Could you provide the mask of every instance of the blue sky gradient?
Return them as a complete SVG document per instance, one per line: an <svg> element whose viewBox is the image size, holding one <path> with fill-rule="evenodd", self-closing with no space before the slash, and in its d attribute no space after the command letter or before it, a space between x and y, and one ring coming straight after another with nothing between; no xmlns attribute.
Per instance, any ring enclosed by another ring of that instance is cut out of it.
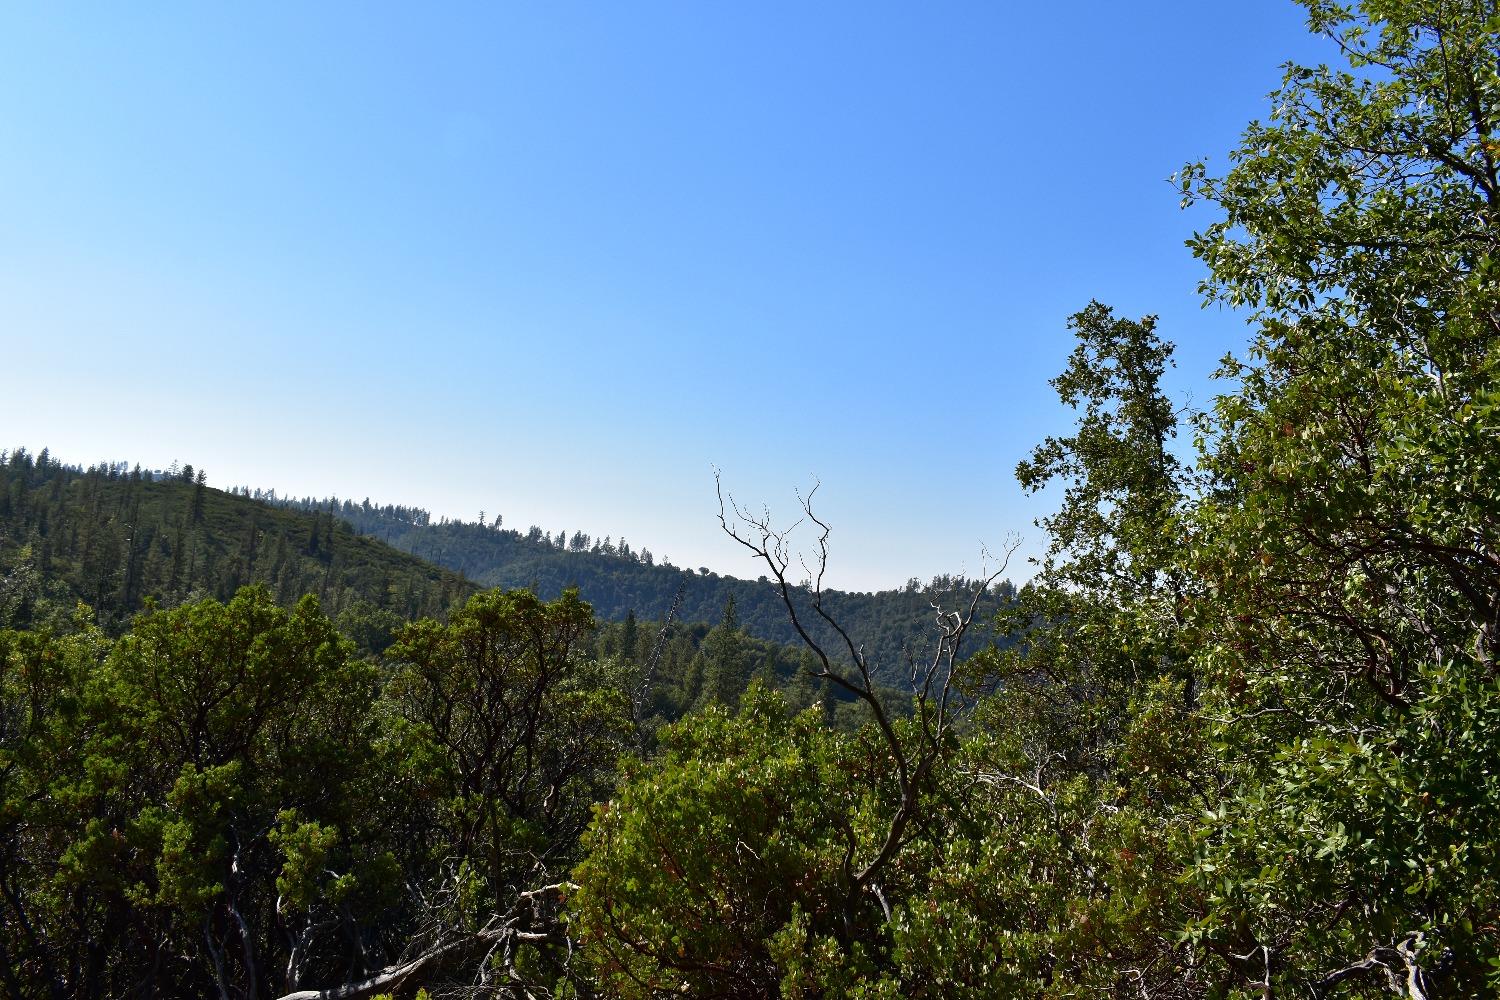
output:
<svg viewBox="0 0 1500 1000"><path fill-rule="evenodd" d="M1046 384L1071 348L1064 318L1096 297L1129 314L1156 313L1181 352L1172 391L1206 401L1215 360L1245 340L1239 318L1199 307L1199 268L1182 243L1208 216L1179 210L1168 176L1189 158L1220 164L1290 59L1329 59L1291 2L1226 0L1129 4L630 4L9 6L0 11L0 346L9 369L0 398L0 446L50 447L68 461L194 462L212 482L412 504L464 518L503 511L507 523L621 536L679 564L750 576L759 572L716 529L712 466L739 497L791 515L794 489L820 477L824 512L835 523L833 585L870 590L941 572L978 571L981 542L997 548L1012 530L1040 545L1031 521L1052 499L1023 497L1011 474L1032 443L1069 425Z"/></svg>

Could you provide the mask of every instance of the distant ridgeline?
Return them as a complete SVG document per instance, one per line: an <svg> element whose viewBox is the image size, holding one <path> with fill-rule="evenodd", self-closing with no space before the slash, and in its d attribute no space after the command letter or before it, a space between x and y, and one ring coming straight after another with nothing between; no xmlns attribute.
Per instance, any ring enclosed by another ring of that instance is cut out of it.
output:
<svg viewBox="0 0 1500 1000"><path fill-rule="evenodd" d="M213 489L192 465L152 471L120 462L80 467L19 448L0 452L0 629L65 623L80 600L91 606L102 626L116 632L151 599L167 607L202 596L227 600L243 584L263 583L283 605L310 592L362 647L378 651L398 623L426 616L439 617L481 587L529 587L548 600L575 585L602 621L623 622L633 612L645 630L661 620L682 588L678 622L716 624L733 597L739 626L750 636L780 644L801 645L772 584L658 564L649 551L633 549L622 539L503 529L499 517L482 524L432 519L424 509L334 500L285 499L272 492ZM961 578L938 578L927 585L870 594L829 591L825 605L870 652L881 682L903 687L906 652L929 649L933 600L950 607L971 583ZM977 621L985 622L1015 590L1005 581L988 596ZM989 639L982 629L968 645L971 653Z"/></svg>
<svg viewBox="0 0 1500 1000"><path fill-rule="evenodd" d="M60 464L45 449L34 455L22 448L0 453L0 627L23 628L67 620L79 600L93 607L102 626L116 631L151 598L166 606L196 597L230 598L243 584L263 583L283 605L311 592L351 635L369 627L387 630L401 620L442 613L477 589L470 581L354 531L329 513L279 509L242 495L208 488L205 475L189 466L163 472L120 463L82 467Z"/></svg>
<svg viewBox="0 0 1500 1000"><path fill-rule="evenodd" d="M624 539L595 539L584 533L548 532L534 525L524 532L503 528L501 517L473 522L433 519L425 509L335 499L283 498L272 492L241 490L242 496L315 515L336 516L355 530L491 587L530 587L547 600L575 585L601 620L622 621L632 612L642 621L661 620L681 587L684 594L678 616L684 622L717 622L729 597L734 599L740 626L750 635L780 643L798 643L798 638L773 584L765 579L745 580L658 563L648 549L633 550ZM934 602L951 609L975 584L961 577L939 577L924 586L913 578L904 589L870 593L825 591L825 606L866 648L883 682L900 685L904 679L907 650L917 654L931 647ZM987 596L975 621L987 625L999 605L1015 596L1011 582L1002 580ZM990 638L985 627L967 645L972 653Z"/></svg>

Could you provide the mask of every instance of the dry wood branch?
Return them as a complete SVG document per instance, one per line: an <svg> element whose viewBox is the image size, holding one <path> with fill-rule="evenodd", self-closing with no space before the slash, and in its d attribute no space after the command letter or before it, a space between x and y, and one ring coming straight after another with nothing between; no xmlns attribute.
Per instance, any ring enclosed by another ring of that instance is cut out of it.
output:
<svg viewBox="0 0 1500 1000"><path fill-rule="evenodd" d="M651 653L642 674L640 682L633 694L631 702L633 720L636 726L638 741L644 747L646 734L643 715L650 698L660 660L668 640L672 626L681 607L686 591L685 579L678 587L669 609L664 618Z"/></svg>
<svg viewBox="0 0 1500 1000"><path fill-rule="evenodd" d="M1366 977L1374 973L1384 980L1384 985L1390 993L1413 1000L1430 1000L1433 988L1432 976L1422 965L1420 959L1425 936L1422 932L1412 932L1392 944L1376 946L1364 958L1332 972L1313 985L1313 992L1320 997L1330 996L1333 990L1347 980Z"/></svg>
<svg viewBox="0 0 1500 1000"><path fill-rule="evenodd" d="M553 938L553 929L529 930L522 925L533 912L535 904L546 898L577 888L576 884L564 881L518 893L516 903L507 914L494 916L481 930L471 933L449 935L414 957L391 965L365 979L318 990L300 990L285 994L277 1000L362 1000L378 993L395 990L419 973L473 954L490 956L498 945L508 950L515 941L545 941Z"/></svg>
<svg viewBox="0 0 1500 1000"><path fill-rule="evenodd" d="M960 610L946 611L934 604L938 637L932 657L919 667L913 662L909 676L920 740L902 740L879 696L867 650L826 607L823 581L828 567L831 526L815 512L813 504L818 484L805 496L797 494L803 516L787 528L775 528L768 508L754 514L741 507L724 489L717 469L715 479L721 530L767 566L797 634L819 662L812 676L826 679L864 703L870 711L895 771L899 799L874 856L855 870L852 843L843 865L851 902L866 889L874 886L876 878L899 850L937 762L946 751L947 737L953 719L954 669L984 594L1005 571L1020 541L1011 538L997 568L982 577ZM791 533L805 521L817 529L812 568L797 557L807 574L805 584L795 585L787 577L793 562ZM848 654L848 666L838 665L823 643L813 635L795 596L798 591L805 594L812 611Z"/></svg>

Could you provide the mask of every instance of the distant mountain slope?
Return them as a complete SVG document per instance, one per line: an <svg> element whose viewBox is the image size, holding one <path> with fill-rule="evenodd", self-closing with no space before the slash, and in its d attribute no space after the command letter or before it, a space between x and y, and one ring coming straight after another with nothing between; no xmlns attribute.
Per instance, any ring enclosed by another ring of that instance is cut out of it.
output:
<svg viewBox="0 0 1500 1000"><path fill-rule="evenodd" d="M488 586L531 587L547 599L574 585L602 620L623 621L632 610L640 620L661 619L681 587L684 594L678 620L689 622L715 622L731 595L736 603L740 626L752 636L785 644L799 641L774 586L766 580L746 580L655 563L648 550L634 551L626 543L558 532L555 538L536 526L524 533L495 525L431 519L422 509L346 501L276 498L274 493L260 496L276 504L318 514L336 515L362 534L375 536L399 549L454 570ZM956 597L972 585L961 578L940 578L922 587L914 581L905 589L871 593L827 592L824 605L866 646L886 683L899 683L905 672L906 651L927 649L932 633L932 601L953 608ZM1008 580L998 585L982 606L984 620L1015 592Z"/></svg>
<svg viewBox="0 0 1500 1000"><path fill-rule="evenodd" d="M311 592L352 633L390 627L399 619L440 614L477 588L470 581L361 534L328 513L275 508L252 498L209 488L190 466L175 475L154 474L120 464L79 469L56 462L45 450L35 456L19 449L0 455L0 627L25 627L67 617L78 600L91 605L106 628L119 627L150 598L172 605L197 594L227 599L242 585L262 582L284 603Z"/></svg>

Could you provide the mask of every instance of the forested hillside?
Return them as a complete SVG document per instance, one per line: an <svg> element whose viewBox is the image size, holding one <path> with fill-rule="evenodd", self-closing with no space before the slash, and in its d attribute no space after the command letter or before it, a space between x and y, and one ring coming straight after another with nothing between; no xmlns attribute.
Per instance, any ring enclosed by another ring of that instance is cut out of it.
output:
<svg viewBox="0 0 1500 1000"><path fill-rule="evenodd" d="M357 533L333 516L277 509L206 486L206 477L189 466L174 475L158 478L126 464L98 465L85 470L61 464L44 449L36 455L20 447L0 455L0 628L66 621L78 600L89 605L106 628L120 627L151 598L168 607L196 595L229 599L243 585L263 582L283 604L306 594L317 595L328 613L348 619L352 627L390 628L398 620L439 613L476 590L470 582Z"/></svg>
<svg viewBox="0 0 1500 1000"><path fill-rule="evenodd" d="M500 515L486 523L434 520L425 509L335 499L286 499L266 492L250 494L275 505L338 517L358 531L494 588L528 587L546 599L574 587L584 594L602 620L622 621L631 613L644 620L663 617L681 591L679 621L714 622L728 599L734 599L741 626L752 635L781 644L799 641L775 586L768 579L747 580L657 563L649 550L635 550L623 539L593 538L583 533L549 532L535 525L524 532L504 527ZM907 654L925 650L934 636L934 603L951 610L966 600L976 581L955 577L939 577L924 584L912 579L904 589L869 593L825 591L825 607L864 640L881 679L900 684L908 673ZM980 604L984 617L992 614L1015 592L1009 581L999 581ZM826 639L829 634L799 594L807 623Z"/></svg>
<svg viewBox="0 0 1500 1000"><path fill-rule="evenodd" d="M816 655L802 644L781 644L753 637L742 628L731 599L715 624L674 622L664 628L660 622L639 622L631 615L622 622L601 624L594 639L594 655L620 663L631 675L638 678L639 721L649 741L663 725L715 706L734 706L754 684L780 695L793 711L813 710L822 723L835 728L852 731L868 720L867 710L856 694L821 675ZM879 685L874 689L886 710L901 717L907 713L911 695L909 685ZM984 645L981 637L973 647Z"/></svg>
<svg viewBox="0 0 1500 1000"><path fill-rule="evenodd" d="M148 603L164 608L208 598L229 601L244 585L259 584L281 605L292 606L304 595L314 595L341 632L365 652L381 653L399 627L422 617L442 617L478 590L473 583L356 532L326 512L285 509L236 493L210 489L193 467L163 475L120 464L81 469L58 462L44 449L36 455L16 447L0 466L0 628L72 627L77 604L87 605L93 622L107 631L120 632ZM731 704L754 679L785 693L800 708L822 701L831 722L838 716L847 724L855 704L849 695L807 678L808 654L802 647L748 636L731 597L703 621L646 619L629 614L588 641L598 652L642 672L652 663L652 683L643 692L649 729L711 703ZM899 711L901 690L893 687L883 694Z"/></svg>

